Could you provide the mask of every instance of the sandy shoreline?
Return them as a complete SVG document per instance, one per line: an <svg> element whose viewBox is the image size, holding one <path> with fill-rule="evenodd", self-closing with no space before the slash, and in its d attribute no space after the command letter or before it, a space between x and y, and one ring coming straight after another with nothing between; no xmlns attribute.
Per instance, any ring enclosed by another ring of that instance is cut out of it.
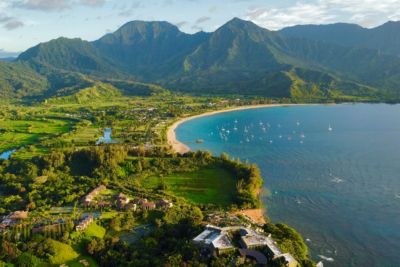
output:
<svg viewBox="0 0 400 267"><path fill-rule="evenodd" d="M260 208L261 209L252 209L242 210L235 213L235 214L239 214L245 216L249 218L256 223L262 225L266 223L267 223L264 216L264 210Z"/></svg>
<svg viewBox="0 0 400 267"><path fill-rule="evenodd" d="M198 118L202 117L209 116L221 113L236 111L241 110L254 109L258 108L279 107L287 106L304 105L302 104L262 104L260 105L254 105L242 106L230 108L214 111L206 112L201 114L183 118L179 120L174 123L168 128L167 135L168 144L170 145L175 152L182 154L189 152L190 148L186 145L177 139L175 131L179 125L187 121Z"/></svg>

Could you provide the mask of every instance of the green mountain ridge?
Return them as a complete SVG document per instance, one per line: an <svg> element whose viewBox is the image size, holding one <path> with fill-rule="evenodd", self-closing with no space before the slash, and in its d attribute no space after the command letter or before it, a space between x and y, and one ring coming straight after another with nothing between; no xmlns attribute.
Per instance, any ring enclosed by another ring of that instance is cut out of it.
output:
<svg viewBox="0 0 400 267"><path fill-rule="evenodd" d="M17 82L3 81L0 85L0 90L5 96L18 97L34 96L57 97L75 94L80 90L92 87L96 81L117 80L131 82L134 88L140 83L147 84L157 84L170 90L198 94L230 94L257 95L271 97L316 98L368 97L376 99L400 99L400 58L391 54L399 38L389 36L398 29L398 23L390 22L374 29L365 29L357 25L339 24L320 26L298 26L275 32L262 28L251 22L235 18L211 33L185 34L169 22L152 22L136 21L128 22L115 32L106 35L94 42L89 42L78 39L59 38L46 43L42 43L22 53L14 63L0 63L24 67L36 83L32 83L32 94L27 90L16 89ZM11 80L24 80L27 85L27 76L17 74L23 67L14 67L15 74ZM129 94L129 86L125 83L121 92ZM0 70L1 77L8 74L3 66ZM380 37L387 47L386 51L376 36ZM364 41L372 38L367 46ZM17 91L25 93L17 94L10 94ZM329 32L333 37L329 39Z"/></svg>

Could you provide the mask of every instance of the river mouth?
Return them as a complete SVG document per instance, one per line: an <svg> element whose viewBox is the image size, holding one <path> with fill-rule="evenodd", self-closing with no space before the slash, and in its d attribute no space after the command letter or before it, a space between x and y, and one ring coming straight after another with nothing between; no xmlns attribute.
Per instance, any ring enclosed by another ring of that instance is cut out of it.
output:
<svg viewBox="0 0 400 267"><path fill-rule="evenodd" d="M176 134L179 141L186 143L194 150L200 149L211 151L215 156L225 151L232 157L258 164L261 170L267 187L272 194L261 197L267 208L269 217L275 222L285 222L297 230L303 235L315 261L324 261L324 266L395 266L400 260L400 245L398 241L400 237L400 182L398 178L400 155L400 125L398 121L400 114L400 105L369 104L285 107L263 108L254 110L237 111L200 118L185 122L176 129ZM195 139L203 139L204 143L195 143Z"/></svg>

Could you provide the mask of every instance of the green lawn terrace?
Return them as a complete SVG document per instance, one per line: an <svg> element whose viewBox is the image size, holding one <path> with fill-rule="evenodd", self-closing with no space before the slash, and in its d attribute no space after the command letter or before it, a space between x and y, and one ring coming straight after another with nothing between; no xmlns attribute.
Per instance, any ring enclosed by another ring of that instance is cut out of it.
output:
<svg viewBox="0 0 400 267"><path fill-rule="evenodd" d="M163 188L166 193L177 197L181 197L194 204L211 204L216 206L227 207L234 203L235 203L236 185L237 180L232 173L225 169L217 166L208 166L192 172L185 172L175 173L161 177L157 176L144 177L139 180L142 186L147 189L152 189Z"/></svg>
<svg viewBox="0 0 400 267"><path fill-rule="evenodd" d="M290 253L283 253L271 236L271 234L265 234L261 228L252 228L238 225L236 226L220 227L208 224L205 228L199 235L193 238L194 243L203 249L203 253L207 254L208 253L214 254L214 256L220 256L227 253L235 253L239 252L236 262L244 262L246 257L251 258L256 261L257 264L273 266L298 267L298 263Z"/></svg>

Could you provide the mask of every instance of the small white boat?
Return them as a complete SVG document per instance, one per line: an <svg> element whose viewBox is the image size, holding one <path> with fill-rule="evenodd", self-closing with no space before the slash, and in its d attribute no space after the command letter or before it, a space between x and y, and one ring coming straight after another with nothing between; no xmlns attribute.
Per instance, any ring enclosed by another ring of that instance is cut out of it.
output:
<svg viewBox="0 0 400 267"><path fill-rule="evenodd" d="M329 123L328 130L329 131L331 131L329 132L333 131L333 129Z"/></svg>

